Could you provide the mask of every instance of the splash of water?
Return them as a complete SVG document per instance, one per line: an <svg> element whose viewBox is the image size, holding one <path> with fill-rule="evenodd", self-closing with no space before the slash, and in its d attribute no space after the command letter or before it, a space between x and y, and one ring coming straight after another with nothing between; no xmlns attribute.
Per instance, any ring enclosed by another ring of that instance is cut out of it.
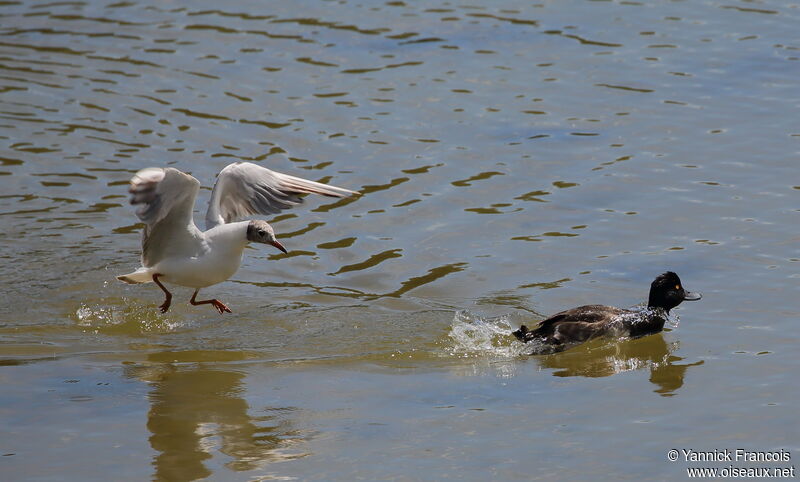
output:
<svg viewBox="0 0 800 482"><path fill-rule="evenodd" d="M649 307L643 304L630 307L628 312L618 315L611 321L612 327L615 326L619 329L616 336L623 337L627 331L629 327L653 318L663 318L665 321L665 326L671 328L678 328L680 321L680 317L676 312L667 313L662 309Z"/></svg>
<svg viewBox="0 0 800 482"><path fill-rule="evenodd" d="M671 328L676 328L679 326L680 322L680 317L678 313L677 313L672 312L668 314L666 321L665 326L669 326Z"/></svg>
<svg viewBox="0 0 800 482"><path fill-rule="evenodd" d="M517 341L511 333L516 329L511 323L509 314L491 318L485 318L465 310L455 312L448 336L450 342L446 348L448 355L462 358L477 357L486 357L507 359L517 357L526 352L524 344Z"/></svg>
<svg viewBox="0 0 800 482"><path fill-rule="evenodd" d="M113 300L103 299L96 303L82 303L75 312L74 319L79 327L96 332L109 330L136 333L159 331L173 331L183 326L183 322L155 313L152 307L127 302L127 300Z"/></svg>

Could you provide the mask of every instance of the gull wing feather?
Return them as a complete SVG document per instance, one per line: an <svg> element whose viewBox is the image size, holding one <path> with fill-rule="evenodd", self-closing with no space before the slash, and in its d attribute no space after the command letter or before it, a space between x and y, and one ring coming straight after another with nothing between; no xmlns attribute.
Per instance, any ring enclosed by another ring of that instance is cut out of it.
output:
<svg viewBox="0 0 800 482"><path fill-rule="evenodd" d="M210 229L220 224L225 224L250 215L261 214L265 215L276 214L302 202L301 194L318 194L331 197L343 197L358 194L353 191L276 172L252 163L236 162L225 167L219 174L213 189L206 217L206 229Z"/></svg>
<svg viewBox="0 0 800 482"><path fill-rule="evenodd" d="M192 211L200 183L192 176L173 168L146 168L136 173L130 181L131 204L140 206L136 211L137 216L145 224L142 241L142 266L151 267L161 260L174 254L183 255L194 253L199 247L201 234L194 224Z"/></svg>

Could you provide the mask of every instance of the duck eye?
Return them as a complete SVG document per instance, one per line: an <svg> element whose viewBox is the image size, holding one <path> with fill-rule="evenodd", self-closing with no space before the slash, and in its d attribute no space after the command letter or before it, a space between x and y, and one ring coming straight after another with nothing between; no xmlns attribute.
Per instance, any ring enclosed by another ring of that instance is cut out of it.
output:
<svg viewBox="0 0 800 482"><path fill-rule="evenodd" d="M676 290L680 290L681 289L681 285L680 284L676 284L675 287Z"/></svg>

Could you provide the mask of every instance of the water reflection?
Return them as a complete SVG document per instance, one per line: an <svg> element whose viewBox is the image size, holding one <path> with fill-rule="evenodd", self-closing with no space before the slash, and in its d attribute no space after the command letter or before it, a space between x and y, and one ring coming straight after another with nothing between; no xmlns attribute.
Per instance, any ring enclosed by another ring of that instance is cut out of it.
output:
<svg viewBox="0 0 800 482"><path fill-rule="evenodd" d="M429 269L427 273L423 275L411 277L401 282L399 287L392 291L380 293L364 291L352 288L336 286L318 286L306 283L234 281L239 283L262 287L300 287L309 289L318 294L368 300L376 300L384 298L400 298L408 292L415 289L439 280L451 274L460 272L466 269L467 263L453 263ZM403 250L393 250L381 254L383 258L372 258L362 263L342 267L339 272L328 274L332 276L345 271L355 271L373 266L384 260L400 257L398 252ZM270 255L270 259L281 259L293 256L294 250L287 254ZM301 251L301 254L314 255L312 253Z"/></svg>
<svg viewBox="0 0 800 482"><path fill-rule="evenodd" d="M634 370L650 370L650 382L658 387L653 391L664 396L671 396L683 386L685 373L689 367L703 365L703 361L687 364L677 363L684 359L673 354L678 346L677 342L667 344L661 333L633 340L622 340L618 342L610 343L606 340L599 340L589 346L537 358L542 368L555 369L552 375L560 377L582 376L587 377L603 377Z"/></svg>
<svg viewBox="0 0 800 482"><path fill-rule="evenodd" d="M303 457L308 454L297 447L305 439L292 425L290 415L297 410L292 407L267 407L255 412L242 397L246 391L243 372L208 368L202 365L184 366L167 363L130 367L127 375L149 382L152 386L147 426L151 434L150 445L157 453L153 461L155 480L192 480L210 477L215 471L208 465L212 459L224 453L227 468L238 472L262 469L269 464ZM149 356L155 362L162 361L170 353L160 353Z"/></svg>

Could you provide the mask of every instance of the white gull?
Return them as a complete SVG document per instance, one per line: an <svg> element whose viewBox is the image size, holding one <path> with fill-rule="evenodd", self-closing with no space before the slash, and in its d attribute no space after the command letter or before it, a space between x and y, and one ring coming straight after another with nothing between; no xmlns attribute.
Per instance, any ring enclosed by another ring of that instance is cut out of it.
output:
<svg viewBox="0 0 800 482"><path fill-rule="evenodd" d="M194 177L173 168L146 168L135 174L130 182L131 204L142 204L136 214L145 225L142 240L141 268L116 278L130 284L154 282L165 292L166 300L159 307L162 313L166 313L170 307L172 295L163 282L196 288L189 303L193 305L211 304L221 313L232 311L218 299L196 301L199 289L225 281L239 269L244 249L249 241L272 245L285 253L286 249L277 241L273 228L264 220L236 221L246 216L260 214L275 214L302 202L301 194L319 194L332 197L342 197L357 194L356 192L276 172L252 163L236 162L225 167L219 174L212 191L206 216L206 231L199 230L193 219L193 208L200 184Z"/></svg>

